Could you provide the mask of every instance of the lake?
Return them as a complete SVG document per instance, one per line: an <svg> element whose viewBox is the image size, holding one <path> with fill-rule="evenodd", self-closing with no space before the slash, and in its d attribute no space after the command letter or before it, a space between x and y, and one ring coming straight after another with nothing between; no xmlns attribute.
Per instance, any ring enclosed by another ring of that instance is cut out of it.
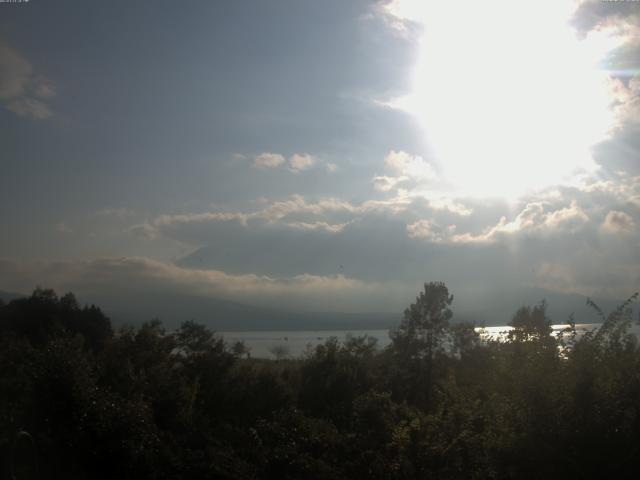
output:
<svg viewBox="0 0 640 480"><path fill-rule="evenodd" d="M218 332L228 342L243 341L250 351L251 356L257 358L275 358L275 349L279 350L287 357L298 357L304 354L306 350L324 342L333 336L344 341L348 335L358 337L366 335L376 339L378 348L382 349L391 343L386 329L373 329L371 330L333 330L311 331L238 331ZM511 326L494 326L492 327L476 328L482 338L498 340L505 337ZM579 334L597 328L600 324L576 324L576 329ZM559 335L562 330L569 326L565 324L552 325L553 335Z"/></svg>

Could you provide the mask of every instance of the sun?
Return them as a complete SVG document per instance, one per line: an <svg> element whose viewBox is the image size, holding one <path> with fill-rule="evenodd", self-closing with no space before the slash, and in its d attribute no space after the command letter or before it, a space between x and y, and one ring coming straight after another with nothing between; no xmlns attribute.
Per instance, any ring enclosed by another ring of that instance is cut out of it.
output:
<svg viewBox="0 0 640 480"><path fill-rule="evenodd" d="M579 38L568 22L576 2L569 0L456 2L415 0L395 2L396 13L421 23L424 28L414 73L412 93L399 101L400 106L415 115L422 125L442 173L455 189L466 195L516 197L534 189L572 181L576 176L594 171L597 167L591 156L591 146L606 138L612 124L608 74L598 67L606 52L612 48L612 40L606 36Z"/></svg>

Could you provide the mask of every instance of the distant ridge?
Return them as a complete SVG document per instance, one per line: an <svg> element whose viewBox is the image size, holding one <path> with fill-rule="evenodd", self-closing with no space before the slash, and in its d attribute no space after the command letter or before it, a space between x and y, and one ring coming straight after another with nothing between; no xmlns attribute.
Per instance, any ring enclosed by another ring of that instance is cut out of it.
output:
<svg viewBox="0 0 640 480"><path fill-rule="evenodd" d="M101 307L116 323L137 323L157 317L167 326L176 326L187 320L195 320L217 330L236 331L261 330L311 330L388 329L399 325L404 311L355 313L337 312L308 312L251 305L224 299L174 294L146 294L127 297L95 297L79 298L82 303L89 301ZM471 322L478 326L495 326L506 325L518 308L524 305L534 305L545 299L549 305L548 314L554 324L566 323L573 312L576 323L591 323L600 321L594 311L586 305L586 297L575 294L563 294L537 289L521 289L523 291L500 295L487 299L485 304L466 302L462 296L455 298L452 308L454 313L453 322ZM606 314L613 310L621 301L594 299Z"/></svg>
<svg viewBox="0 0 640 480"><path fill-rule="evenodd" d="M125 299L120 297L96 296L78 299L83 303L87 301L97 304L116 324L129 323L135 324L158 317L167 327L176 326L187 320L195 320L217 330L237 331L260 330L324 330L347 329L387 329L399 323L401 314L387 313L301 312L245 304L223 299L184 295L145 294Z"/></svg>
<svg viewBox="0 0 640 480"><path fill-rule="evenodd" d="M346 312L309 312L270 307L251 305L224 299L190 295L158 292L141 294L123 293L104 295L76 295L80 304L94 304L100 307L111 319L116 327L123 324L138 324L156 318L160 319L167 328L173 328L187 320L194 320L218 331L364 330L390 329L399 324L403 314L402 310L395 312L350 313ZM454 297L452 322L470 322L478 326L506 326L519 306L538 304L543 298L549 303L548 314L554 324L565 324L573 312L576 323L590 323L599 322L599 318L591 308L586 305L586 297L576 294L566 294L531 288L523 288L505 292L498 292L489 298L473 299L462 294ZM595 301L607 314L623 301L596 299ZM0 290L0 297L5 303L28 295Z"/></svg>

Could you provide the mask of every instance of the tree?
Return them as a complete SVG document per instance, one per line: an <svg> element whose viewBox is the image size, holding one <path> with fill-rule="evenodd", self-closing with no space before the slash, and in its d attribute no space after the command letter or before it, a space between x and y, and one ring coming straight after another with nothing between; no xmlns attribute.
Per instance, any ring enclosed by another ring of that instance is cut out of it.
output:
<svg viewBox="0 0 640 480"><path fill-rule="evenodd" d="M448 334L449 322L453 315L450 307L454 295L450 295L447 286L442 282L424 283L424 291L420 293L415 302L405 310L403 319L399 327L390 333L392 344L391 348L402 364L410 369L410 377L418 377L409 379L423 385L416 391L423 392L425 405L428 406L430 401L433 381L433 366L435 356L443 351Z"/></svg>
<svg viewBox="0 0 640 480"><path fill-rule="evenodd" d="M524 306L516 311L509 325L515 328L510 334L510 339L523 341L532 340L547 340L552 331L551 322L546 313L547 307L547 303L543 300L539 304L532 307L528 306Z"/></svg>
<svg viewBox="0 0 640 480"><path fill-rule="evenodd" d="M480 343L480 337L473 324L467 322L464 322L453 325L450 329L451 339L451 350L453 354L459 358L461 358L473 351Z"/></svg>
<svg viewBox="0 0 640 480"><path fill-rule="evenodd" d="M276 360L282 360L289 356L290 352L289 346L285 345L275 345L269 349L270 353L274 356Z"/></svg>
<svg viewBox="0 0 640 480"><path fill-rule="evenodd" d="M431 282L424 285L424 292L420 293L415 302L405 310L403 319L399 327L391 332L391 338L395 349L400 351L403 355L413 359L432 359L436 352L441 349L449 327L449 321L453 315L449 307L453 300L453 295L450 295L446 286L443 282Z"/></svg>
<svg viewBox="0 0 640 480"><path fill-rule="evenodd" d="M102 312L99 308L93 305L81 308L73 294L68 293L59 298L52 289L37 288L30 297L21 298L13 300L3 308L0 317L0 331L10 332L27 339L32 343L38 345L43 345L55 338L69 334L74 335L78 334L82 336L88 347L95 351L102 350L113 334L110 320Z"/></svg>

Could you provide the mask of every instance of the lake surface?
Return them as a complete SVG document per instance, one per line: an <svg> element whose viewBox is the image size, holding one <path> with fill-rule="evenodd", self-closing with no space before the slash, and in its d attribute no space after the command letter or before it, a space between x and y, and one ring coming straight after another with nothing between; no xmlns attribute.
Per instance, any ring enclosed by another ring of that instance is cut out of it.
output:
<svg viewBox="0 0 640 480"><path fill-rule="evenodd" d="M378 348L385 348L390 342L387 330L331 330L329 331L257 331L235 332L218 332L228 342L243 341L250 351L251 357L262 358L275 358L274 349L281 348L285 350L287 357L298 357L304 354L307 348L311 348L323 343L331 337L335 337L342 341L346 339L348 335L359 337L366 335L377 339Z"/></svg>
<svg viewBox="0 0 640 480"><path fill-rule="evenodd" d="M287 357L298 357L303 355L306 350L324 342L334 336L343 342L349 335L359 337L366 335L376 339L378 348L382 349L390 344L389 329L367 330L289 331L239 331L218 332L228 342L243 341L250 351L251 356L257 358L275 358L277 349ZM507 326L495 326L493 327L476 328L482 338L498 340L505 338L511 327ZM600 324L575 324L578 334L597 328ZM562 330L569 326L565 324L552 325L552 335L560 335Z"/></svg>

